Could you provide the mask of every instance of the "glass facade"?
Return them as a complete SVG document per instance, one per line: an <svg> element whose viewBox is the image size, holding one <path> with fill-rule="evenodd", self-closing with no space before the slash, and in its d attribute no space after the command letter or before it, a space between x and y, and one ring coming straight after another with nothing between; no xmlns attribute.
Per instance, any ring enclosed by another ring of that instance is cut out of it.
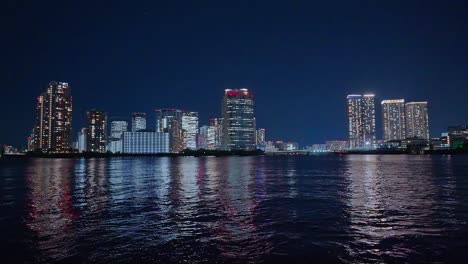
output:
<svg viewBox="0 0 468 264"><path fill-rule="evenodd" d="M133 113L132 116L132 132L136 132L140 130L143 130L147 128L146 123L146 113Z"/></svg>
<svg viewBox="0 0 468 264"><path fill-rule="evenodd" d="M182 122L182 118L183 112L178 109L157 109L156 112L156 132L165 133L169 133L170 137L170 152L174 153L178 153L184 149L183 135Z"/></svg>
<svg viewBox="0 0 468 264"><path fill-rule="evenodd" d="M199 131L199 125L198 112L185 112L185 110L182 114L182 119L183 141L183 148L186 149L196 150L198 148L197 143L197 139Z"/></svg>
<svg viewBox="0 0 468 264"><path fill-rule="evenodd" d="M226 89L222 104L223 122L223 149L228 150L252 150L256 149L256 133L254 111L254 106L253 95L249 93L248 89Z"/></svg>

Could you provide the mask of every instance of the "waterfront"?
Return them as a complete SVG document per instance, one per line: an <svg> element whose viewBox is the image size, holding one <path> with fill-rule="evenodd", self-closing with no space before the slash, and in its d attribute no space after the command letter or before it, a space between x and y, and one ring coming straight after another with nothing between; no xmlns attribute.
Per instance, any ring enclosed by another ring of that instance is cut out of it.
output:
<svg viewBox="0 0 468 264"><path fill-rule="evenodd" d="M348 155L336 156L275 157L156 157L84 159L16 159L0 160L0 230L2 234L1 245L9 262L24 263L113 263L232 262L264 262L292 260L298 262L427 262L432 261L451 262L468 257L468 156Z"/></svg>

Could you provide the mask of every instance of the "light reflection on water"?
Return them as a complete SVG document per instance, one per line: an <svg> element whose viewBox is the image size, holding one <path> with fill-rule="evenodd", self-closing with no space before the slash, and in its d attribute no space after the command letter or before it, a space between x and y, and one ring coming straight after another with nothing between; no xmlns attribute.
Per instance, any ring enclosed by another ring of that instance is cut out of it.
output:
<svg viewBox="0 0 468 264"><path fill-rule="evenodd" d="M0 164L2 198L1 209L7 214L0 219L0 230L12 238L2 241L3 248L17 248L11 254L16 260L42 263L61 262L65 263L124 262L211 262L250 261L254 262L291 260L297 262L319 261L350 262L448 261L467 255L464 249L468 243L468 157L433 156L349 156L305 157L143 158L81 159L37 159L14 161L2 160Z"/></svg>

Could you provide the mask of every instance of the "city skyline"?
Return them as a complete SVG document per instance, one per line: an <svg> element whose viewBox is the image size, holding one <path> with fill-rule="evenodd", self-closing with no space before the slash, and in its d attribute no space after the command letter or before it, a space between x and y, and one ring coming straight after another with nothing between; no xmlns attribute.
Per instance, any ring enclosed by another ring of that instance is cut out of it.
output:
<svg viewBox="0 0 468 264"><path fill-rule="evenodd" d="M50 4L41 2L24 5L14 3L5 7L6 18L5 50L18 52L5 52L2 65L3 108L20 110L0 112L0 120L15 125L0 131L0 141L5 144L24 145L34 119L29 113L35 111L34 100L46 87L51 79L70 83L74 96L73 136L86 124L84 112L93 108L103 109L113 116L120 116L135 112L146 112L149 116L155 106L170 106L198 111L200 121L219 116L219 90L235 87L247 87L260 96L256 100L257 127L267 127L272 139L292 138L303 145L334 139L347 139L346 106L341 100L344 95L356 93L374 93L377 101L389 98L429 101L431 108L430 135L437 135L444 131L447 125L466 123L467 110L460 108L468 95L467 86L468 57L466 33L468 18L465 14L466 3L451 1L436 5L428 4L423 7L416 3L362 3L359 7L349 4L340 4L340 10L332 3L274 4L236 3L231 6L225 3L189 4L185 5L149 3L130 5L119 3L109 6L99 2L92 9L75 3ZM382 124L377 120L376 134L379 139L382 134ZM381 117L380 107L376 107L376 116Z"/></svg>

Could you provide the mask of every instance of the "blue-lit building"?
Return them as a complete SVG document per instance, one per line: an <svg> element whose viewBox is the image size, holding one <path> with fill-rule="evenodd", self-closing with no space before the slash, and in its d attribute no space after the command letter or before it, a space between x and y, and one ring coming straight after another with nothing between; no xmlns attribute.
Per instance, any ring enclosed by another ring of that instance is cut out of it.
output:
<svg viewBox="0 0 468 264"><path fill-rule="evenodd" d="M129 154L147 154L168 153L170 152L169 133L157 132L153 130L141 130L137 132L123 132L123 147L122 152Z"/></svg>

